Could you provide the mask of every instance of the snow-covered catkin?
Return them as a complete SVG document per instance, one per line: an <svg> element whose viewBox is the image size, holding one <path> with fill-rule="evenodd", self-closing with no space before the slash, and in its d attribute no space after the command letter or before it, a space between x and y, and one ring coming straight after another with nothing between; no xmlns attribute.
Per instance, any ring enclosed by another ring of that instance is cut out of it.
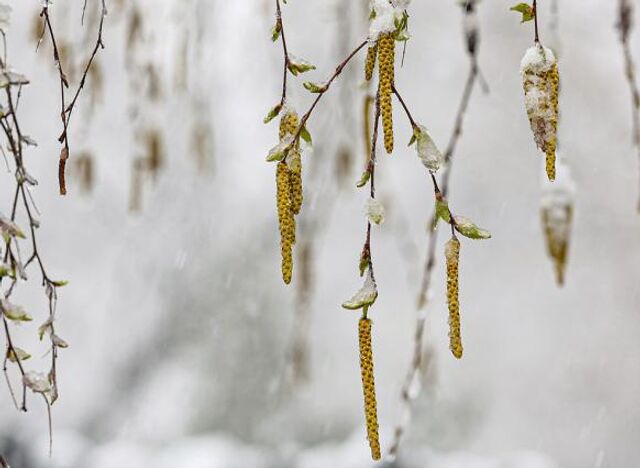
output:
<svg viewBox="0 0 640 468"><path fill-rule="evenodd" d="M385 149L389 155L393 152L394 142L393 127L392 104L392 89L394 81L395 43L394 39L390 33L385 33L380 36L378 40L379 83L379 90L380 106L383 125Z"/></svg>
<svg viewBox="0 0 640 468"><path fill-rule="evenodd" d="M372 78L375 67L376 61L376 57L378 52L377 47L377 41L374 45L370 45L368 48L365 64L365 79L369 82Z"/></svg>
<svg viewBox="0 0 640 468"><path fill-rule="evenodd" d="M283 280L286 284L290 283L292 275L293 267L292 248L295 241L295 222L291 204L291 192L289 174L289 170L286 163L282 161L277 164L276 176L277 196L277 205L280 235L281 235L282 276Z"/></svg>
<svg viewBox="0 0 640 468"><path fill-rule="evenodd" d="M364 405L368 439L371 451L371 455L374 460L379 460L381 457L381 452L379 440L377 414L377 407L375 389L372 344L371 333L372 323L370 319L366 318L361 318L359 322L359 336L360 358L361 374L364 399Z"/></svg>
<svg viewBox="0 0 640 468"><path fill-rule="evenodd" d="M445 253L447 269L447 295L449 314L449 327L450 349L454 356L458 359L462 358L463 350L461 336L461 332L459 302L459 281L458 283L459 267L460 243L457 238L452 238L447 243L445 247Z"/></svg>
<svg viewBox="0 0 640 468"><path fill-rule="evenodd" d="M292 110L288 110L283 116L280 121L279 133L279 137L281 141L287 137L295 134L297 130L298 124L298 116L296 112Z"/></svg>
<svg viewBox="0 0 640 468"><path fill-rule="evenodd" d="M546 170L549 180L555 180L556 174L555 164L556 158L558 120L559 88L559 75L557 61L552 51L538 44L528 49L521 63L521 70L525 95L525 104L531 127L537 147L546 154Z"/></svg>

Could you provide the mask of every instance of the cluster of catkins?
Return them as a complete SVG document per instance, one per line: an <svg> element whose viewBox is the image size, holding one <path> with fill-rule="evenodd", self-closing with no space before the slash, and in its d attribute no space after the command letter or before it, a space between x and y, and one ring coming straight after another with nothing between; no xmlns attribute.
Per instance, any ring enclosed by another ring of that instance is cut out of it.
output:
<svg viewBox="0 0 640 468"><path fill-rule="evenodd" d="M393 127L392 104L392 94L394 82L395 64L395 40L392 34L388 32L380 35L375 43L369 46L365 66L365 77L368 82L372 78L377 58L379 69L379 84L378 91L380 102L380 109L382 118L384 135L384 145L388 154L393 153L394 142Z"/></svg>
<svg viewBox="0 0 640 468"><path fill-rule="evenodd" d="M556 172L556 156L558 121L559 83L559 76L556 58L552 50L537 43L532 47L528 49L521 63L521 71L525 96L525 106L537 147L546 154L546 170L549 181L555 180Z"/></svg>
<svg viewBox="0 0 640 468"><path fill-rule="evenodd" d="M291 281L293 269L293 246L296 241L296 228L295 215L299 214L303 200L302 177L302 165L298 143L295 142L285 158L277 164L276 174L277 204L279 227L281 238L281 250L282 264L281 268L283 281L288 285ZM279 137L281 142L294 137L297 131L299 121L297 113L293 109L288 109L280 120Z"/></svg>

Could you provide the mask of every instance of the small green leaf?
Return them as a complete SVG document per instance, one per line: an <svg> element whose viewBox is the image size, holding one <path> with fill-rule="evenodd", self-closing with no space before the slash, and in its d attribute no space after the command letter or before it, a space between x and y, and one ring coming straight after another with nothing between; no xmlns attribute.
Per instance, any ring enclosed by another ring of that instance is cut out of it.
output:
<svg viewBox="0 0 640 468"><path fill-rule="evenodd" d="M365 186L369 181L371 176L371 174L369 170L365 170L362 174L360 180L356 183L357 188L361 188Z"/></svg>
<svg viewBox="0 0 640 468"><path fill-rule="evenodd" d="M311 70L315 70L317 68L313 64L303 59L296 57L291 54L289 54L287 63L287 67L290 72L295 76L299 75L298 74L307 72Z"/></svg>
<svg viewBox="0 0 640 468"><path fill-rule="evenodd" d="M312 145L312 138L309 132L306 128L306 126L302 127L300 135L300 136L308 145Z"/></svg>
<svg viewBox="0 0 640 468"><path fill-rule="evenodd" d="M278 116L281 111L283 107L282 103L279 103L271 109L267 115L263 120L264 123L267 124L277 116Z"/></svg>
<svg viewBox="0 0 640 468"><path fill-rule="evenodd" d="M325 84L320 84L312 82L305 82L303 85L305 89L312 93L322 93L326 91L327 89L327 85Z"/></svg>
<svg viewBox="0 0 640 468"><path fill-rule="evenodd" d="M454 227L459 233L468 238L476 240L482 240L491 238L491 233L488 231L479 227L472 222L468 219L461 216L454 217L455 223Z"/></svg>
<svg viewBox="0 0 640 468"><path fill-rule="evenodd" d="M2 299L0 301L0 308L3 313L7 319L18 322L22 322L31 321L32 317L27 313L25 311L22 306L11 304L8 300Z"/></svg>
<svg viewBox="0 0 640 468"><path fill-rule="evenodd" d="M266 162L271 162L282 161L288 154L292 147L293 141L292 136L282 141L277 145L270 150L266 158Z"/></svg>
<svg viewBox="0 0 640 468"><path fill-rule="evenodd" d="M281 34L282 28L282 23L280 19L278 19L273 27L271 31L271 38L273 42L277 41L279 38Z"/></svg>
<svg viewBox="0 0 640 468"><path fill-rule="evenodd" d="M7 358L8 358L10 362L15 363L19 360L22 361L28 360L32 356L30 354L23 350L17 347L13 347L13 351L9 349L7 351Z"/></svg>
<svg viewBox="0 0 640 468"><path fill-rule="evenodd" d="M451 216L449 209L447 199L436 199L435 210L435 222L434 229L437 224L438 220L442 219L442 220L450 224Z"/></svg>
<svg viewBox="0 0 640 468"><path fill-rule="evenodd" d="M527 22L533 20L535 16L534 10L532 6L526 3L520 3L510 8L511 11L514 11L522 14L522 18L521 23Z"/></svg>
<svg viewBox="0 0 640 468"><path fill-rule="evenodd" d="M56 287L62 287L67 285L69 281L65 280L58 280L56 281L51 281L51 284Z"/></svg>

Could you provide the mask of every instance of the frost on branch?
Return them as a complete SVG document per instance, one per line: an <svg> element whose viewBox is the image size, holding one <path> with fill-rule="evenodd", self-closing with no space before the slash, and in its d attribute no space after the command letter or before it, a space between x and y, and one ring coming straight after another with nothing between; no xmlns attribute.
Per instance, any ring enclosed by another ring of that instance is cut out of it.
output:
<svg viewBox="0 0 640 468"><path fill-rule="evenodd" d="M565 275L574 209L575 185L570 173L568 166L559 159L557 170L557 178L554 184L548 182L544 183L541 205L541 218L546 242L547 252L553 263L556 275L556 280L559 287L564 284Z"/></svg>
<svg viewBox="0 0 640 468"><path fill-rule="evenodd" d="M537 44L527 50L521 62L521 71L525 96L525 104L531 127L537 147L546 154L546 170L549 180L555 180L555 157L557 142L559 83L559 76L556 57L550 49Z"/></svg>

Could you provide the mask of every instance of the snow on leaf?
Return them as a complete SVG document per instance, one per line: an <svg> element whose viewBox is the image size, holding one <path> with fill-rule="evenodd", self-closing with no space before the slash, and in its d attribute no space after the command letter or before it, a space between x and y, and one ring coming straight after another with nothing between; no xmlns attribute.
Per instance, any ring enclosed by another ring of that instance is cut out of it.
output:
<svg viewBox="0 0 640 468"><path fill-rule="evenodd" d="M10 320L20 322L31 321L32 317L27 313L25 311L22 306L16 305L11 303L6 299L0 299L0 309L6 318Z"/></svg>
<svg viewBox="0 0 640 468"><path fill-rule="evenodd" d="M1 69L0 72L0 89L12 85L25 85L29 83L29 80L22 74L5 69Z"/></svg>
<svg viewBox="0 0 640 468"><path fill-rule="evenodd" d="M9 238L12 237L26 238L22 230L18 226L15 222L5 216L0 212L0 233L3 237L6 242L8 242Z"/></svg>
<svg viewBox="0 0 640 468"><path fill-rule="evenodd" d="M18 360L23 361L27 360L32 357L30 354L20 348L13 346L13 350L9 349L7 351L7 357L11 363L16 363Z"/></svg>
<svg viewBox="0 0 640 468"><path fill-rule="evenodd" d="M388 0L371 0L371 13L368 40L372 43L376 42L380 35L386 33L397 32L400 40L404 40L400 36L406 32L406 22L408 17L406 10L411 0L395 0L393 3Z"/></svg>
<svg viewBox="0 0 640 468"><path fill-rule="evenodd" d="M303 84L304 88L308 90L309 92L314 93L322 93L326 91L327 87L326 83L317 83L308 81Z"/></svg>
<svg viewBox="0 0 640 468"><path fill-rule="evenodd" d="M491 238L491 233L488 231L477 226L470 220L462 216L454 216L455 228L459 233L468 238L477 240L480 239L487 239Z"/></svg>
<svg viewBox="0 0 640 468"><path fill-rule="evenodd" d="M363 286L354 294L352 298L342 304L342 307L349 310L355 310L371 306L376 301L378 294L377 287L370 269L369 267Z"/></svg>
<svg viewBox="0 0 640 468"><path fill-rule="evenodd" d="M51 334L51 340L53 344L57 347L62 348L67 348L69 347L68 343L57 335L55 334Z"/></svg>
<svg viewBox="0 0 640 468"><path fill-rule="evenodd" d="M414 130L414 134L416 141L416 146L417 154L426 168L433 172L438 171L445 161L443 155L424 126L418 125Z"/></svg>
<svg viewBox="0 0 640 468"><path fill-rule="evenodd" d="M290 150L292 146L293 142L293 135L285 138L277 145L270 150L266 159L269 162L282 161L286 157Z"/></svg>
<svg viewBox="0 0 640 468"><path fill-rule="evenodd" d="M316 68L313 64L306 60L293 55L294 54L289 54L287 64L288 70L295 76L301 73L304 73L311 70L315 70Z"/></svg>
<svg viewBox="0 0 640 468"><path fill-rule="evenodd" d="M382 224L384 221L385 212L384 207L381 202L373 198L369 198L366 203L365 208L365 212L368 220L372 223L378 225Z"/></svg>
<svg viewBox="0 0 640 468"><path fill-rule="evenodd" d="M46 332L51 329L51 325L53 324L53 318L51 315L43 324L42 323L38 329L38 331L39 339L42 340Z"/></svg>

